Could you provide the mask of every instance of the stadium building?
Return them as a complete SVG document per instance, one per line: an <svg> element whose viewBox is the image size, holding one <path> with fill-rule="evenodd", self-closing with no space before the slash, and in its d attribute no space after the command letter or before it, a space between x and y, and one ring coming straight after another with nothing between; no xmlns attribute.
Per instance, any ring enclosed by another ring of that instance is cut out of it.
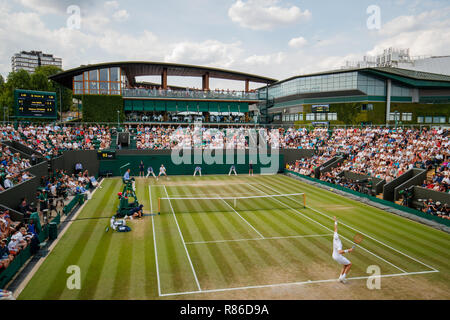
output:
<svg viewBox="0 0 450 320"><path fill-rule="evenodd" d="M180 64L145 62L116 62L84 66L54 75L51 79L73 90L73 94L82 100L83 110L83 121L113 121L117 119L117 114L112 113L104 118L110 110L98 111L111 101L115 108L120 105L119 111L123 120L130 122L142 121L163 122L191 122L197 120L208 122L248 123L258 121L255 116L256 106L261 100L258 92L250 90L250 83L269 85L278 80L245 73L214 68ZM194 90L184 87L169 86L168 80L169 76L188 77L198 77L202 79L202 90ZM242 82L243 91L217 90L210 90L210 82L212 78L230 80ZM141 82L137 82L136 78L145 76L161 76L160 84ZM104 96L110 96L109 100Z"/></svg>
<svg viewBox="0 0 450 320"><path fill-rule="evenodd" d="M446 125L450 123L450 76L446 75L389 67L373 67L331 71L297 76L280 81L270 78L234 71L198 66L167 63L141 62L116 62L84 66L66 71L50 78L73 90L74 96L82 100L84 121L117 121L118 115L120 119L128 123L143 122L160 122L171 123L201 121L205 123L253 123L285 125L371 125L392 124L413 125L417 124L432 125ZM199 77L203 80L201 90L170 86L168 82L168 76L189 77ZM210 81L216 78L243 82L243 91L210 90ZM137 82L136 78L143 76L161 76L161 84ZM251 82L265 85L254 91L249 90Z"/></svg>
<svg viewBox="0 0 450 320"><path fill-rule="evenodd" d="M266 102L262 104L261 108L267 116L268 122L274 123L297 124L306 124L310 123L323 124L392 124L396 122L404 124L450 124L450 76L388 67L376 67L374 68L358 68L346 70L340 70L297 76L272 84L266 88L260 88L260 94L267 96Z"/></svg>

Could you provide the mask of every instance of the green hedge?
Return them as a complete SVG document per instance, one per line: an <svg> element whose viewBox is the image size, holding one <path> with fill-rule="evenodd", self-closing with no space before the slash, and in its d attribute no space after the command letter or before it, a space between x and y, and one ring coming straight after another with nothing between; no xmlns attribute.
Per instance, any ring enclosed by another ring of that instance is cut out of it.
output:
<svg viewBox="0 0 450 320"><path fill-rule="evenodd" d="M118 121L117 111L119 111L120 121L123 122L125 118L124 109L124 105L122 96L93 95L84 95L82 98L83 122L110 122L114 123Z"/></svg>

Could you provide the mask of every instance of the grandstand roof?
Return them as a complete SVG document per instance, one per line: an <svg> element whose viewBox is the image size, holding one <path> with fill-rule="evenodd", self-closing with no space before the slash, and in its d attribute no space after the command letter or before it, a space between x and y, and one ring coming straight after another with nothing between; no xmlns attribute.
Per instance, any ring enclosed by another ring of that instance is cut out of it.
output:
<svg viewBox="0 0 450 320"><path fill-rule="evenodd" d="M343 73L359 71L357 72L368 72L383 77L392 79L414 86L422 87L443 86L447 87L450 86L450 76L446 75L398 68L388 67L373 67L371 68L357 68L341 69L322 72L302 75L294 76L276 83L274 84L279 84L298 78L317 76L324 75Z"/></svg>
<svg viewBox="0 0 450 320"><path fill-rule="evenodd" d="M166 68L168 76L197 77L201 77L206 74L211 78L216 78L243 81L249 81L259 83L269 84L277 82L278 80L266 77L240 72L210 67L160 62L130 61L125 61L121 62L112 62L96 64L83 65L77 68L71 69L52 76L49 78L69 88L72 88L72 78L86 71L104 68L121 67L131 83L135 82L135 77L142 76L148 76L161 75Z"/></svg>

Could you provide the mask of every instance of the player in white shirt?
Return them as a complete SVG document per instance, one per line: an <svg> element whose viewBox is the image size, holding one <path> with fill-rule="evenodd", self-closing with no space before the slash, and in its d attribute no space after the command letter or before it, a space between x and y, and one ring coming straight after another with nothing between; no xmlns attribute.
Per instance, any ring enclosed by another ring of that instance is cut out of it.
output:
<svg viewBox="0 0 450 320"><path fill-rule="evenodd" d="M335 223L333 241L333 252L332 256L335 261L344 266L340 274L339 281L343 283L347 283L346 277L352 265L350 261L345 257L342 255L353 251L353 248L342 250L342 243L339 237L337 229L337 221L336 217L334 217Z"/></svg>
<svg viewBox="0 0 450 320"><path fill-rule="evenodd" d="M230 177L233 171L236 177L237 175L235 165L232 165L229 172L229 175Z"/></svg>
<svg viewBox="0 0 450 320"><path fill-rule="evenodd" d="M159 172L158 179L161 175L165 175L167 178L166 169L163 164L162 164L159 170Z"/></svg>

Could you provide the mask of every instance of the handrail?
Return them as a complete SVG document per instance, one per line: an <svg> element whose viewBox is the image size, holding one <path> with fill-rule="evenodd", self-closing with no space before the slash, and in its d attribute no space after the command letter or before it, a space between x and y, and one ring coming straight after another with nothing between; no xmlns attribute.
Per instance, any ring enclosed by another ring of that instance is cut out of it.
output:
<svg viewBox="0 0 450 320"><path fill-rule="evenodd" d="M260 100L258 92L230 91L219 91L209 90L211 91L203 90L205 91L197 90L167 90L145 89L123 89L123 97L140 97L163 98L175 98L198 99L222 99L245 100Z"/></svg>

